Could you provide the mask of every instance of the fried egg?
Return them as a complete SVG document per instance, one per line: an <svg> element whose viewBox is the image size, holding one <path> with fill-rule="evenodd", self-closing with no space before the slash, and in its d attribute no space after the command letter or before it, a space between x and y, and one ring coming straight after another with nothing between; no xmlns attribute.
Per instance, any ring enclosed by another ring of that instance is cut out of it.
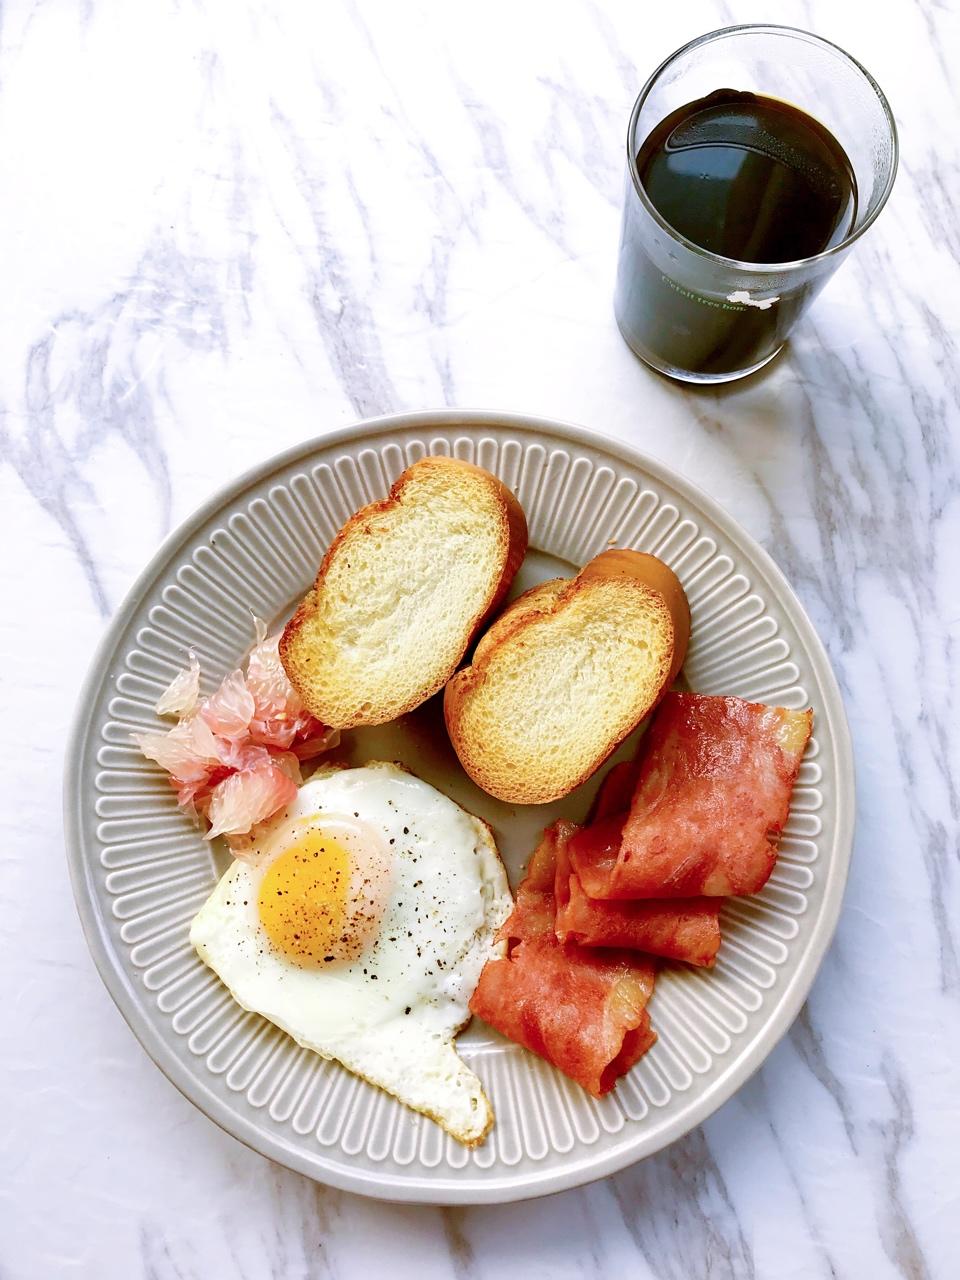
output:
<svg viewBox="0 0 960 1280"><path fill-rule="evenodd" d="M485 962L504 950L494 937L513 907L507 879L489 828L434 788L393 764L373 763L360 768L324 771L299 788L296 800L263 829L246 855L234 861L193 921L190 938L202 960L214 970L241 1006L268 1018L305 1047L334 1060L431 1118L462 1142L482 1141L494 1118L479 1080L458 1057L453 1038L469 1019L468 1003Z"/></svg>

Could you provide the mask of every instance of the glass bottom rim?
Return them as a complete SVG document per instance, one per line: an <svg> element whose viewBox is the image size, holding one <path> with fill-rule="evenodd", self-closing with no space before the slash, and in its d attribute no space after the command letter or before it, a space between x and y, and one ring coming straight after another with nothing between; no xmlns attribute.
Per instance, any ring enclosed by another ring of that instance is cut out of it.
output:
<svg viewBox="0 0 960 1280"><path fill-rule="evenodd" d="M786 341L782 342L777 348L758 362L738 370L715 373L707 373L688 370L666 363L655 354L636 342L627 332L617 316L617 324L621 335L633 354L655 371L675 381L698 385L714 385L739 380L759 371L777 357L785 347Z"/></svg>

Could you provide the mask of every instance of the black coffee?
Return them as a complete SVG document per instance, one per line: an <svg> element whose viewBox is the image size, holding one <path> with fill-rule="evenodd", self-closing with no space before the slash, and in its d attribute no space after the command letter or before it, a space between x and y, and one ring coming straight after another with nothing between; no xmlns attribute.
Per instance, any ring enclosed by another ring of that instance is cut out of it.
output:
<svg viewBox="0 0 960 1280"><path fill-rule="evenodd" d="M636 161L639 179L649 199L665 221L689 241L717 255L750 263L773 264L807 258L843 241L855 221L857 200L855 177L848 157L833 135L815 119L783 101L724 88L677 110L661 122L640 146ZM632 280L621 280L620 321L638 343L668 365L703 373L735 372L754 365L777 349L807 298L808 288L785 293L779 302L762 309L740 301L698 295L695 281L677 282L638 245L633 252Z"/></svg>

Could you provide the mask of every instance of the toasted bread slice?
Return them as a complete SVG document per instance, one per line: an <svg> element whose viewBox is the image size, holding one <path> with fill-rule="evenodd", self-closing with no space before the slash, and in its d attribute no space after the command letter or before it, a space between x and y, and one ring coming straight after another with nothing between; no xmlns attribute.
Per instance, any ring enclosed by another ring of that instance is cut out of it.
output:
<svg viewBox="0 0 960 1280"><path fill-rule="evenodd" d="M488 793L510 803L545 803L563 796L587 779L656 705L681 666L689 639L690 611L681 586L669 567L653 557L630 551L610 551L598 556L572 580L553 580L523 595L503 613L477 645L472 664L457 674L446 687L444 706L448 733L466 773Z"/></svg>
<svg viewBox="0 0 960 1280"><path fill-rule="evenodd" d="M399 477L386 500L364 507L347 522L326 553L314 585L285 629L279 646L282 664L309 711L324 723L337 728L381 724L410 711L442 688L456 669L481 625L502 600L527 549L526 521L518 501L496 477L466 462L433 456L417 462Z"/></svg>

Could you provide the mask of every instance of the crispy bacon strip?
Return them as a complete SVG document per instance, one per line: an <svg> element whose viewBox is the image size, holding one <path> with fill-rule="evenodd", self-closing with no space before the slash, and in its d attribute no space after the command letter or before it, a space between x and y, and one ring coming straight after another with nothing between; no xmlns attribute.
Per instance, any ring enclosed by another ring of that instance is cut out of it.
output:
<svg viewBox="0 0 960 1280"><path fill-rule="evenodd" d="M556 838L555 927L559 941L586 947L626 948L704 967L713 966L721 941L719 922L720 900L707 898L634 901L594 900L587 896L569 860L569 841L578 829L572 828Z"/></svg>
<svg viewBox="0 0 960 1280"><path fill-rule="evenodd" d="M812 714L746 702L738 698L670 692L664 698L642 745L637 786L625 825L618 814L609 816L576 834L570 841L570 861L587 896L598 899L678 898L751 894L763 887L775 864L778 839L789 812L790 796L812 728Z"/></svg>
<svg viewBox="0 0 960 1280"><path fill-rule="evenodd" d="M470 1004L472 1011L506 1036L548 1060L593 1095L602 1096L656 1041L646 1008L655 981L655 962L628 952L591 950L559 942L554 931L554 887L557 837L565 838L564 823L547 829L517 893L515 908L499 934L509 942L508 956L487 962Z"/></svg>

